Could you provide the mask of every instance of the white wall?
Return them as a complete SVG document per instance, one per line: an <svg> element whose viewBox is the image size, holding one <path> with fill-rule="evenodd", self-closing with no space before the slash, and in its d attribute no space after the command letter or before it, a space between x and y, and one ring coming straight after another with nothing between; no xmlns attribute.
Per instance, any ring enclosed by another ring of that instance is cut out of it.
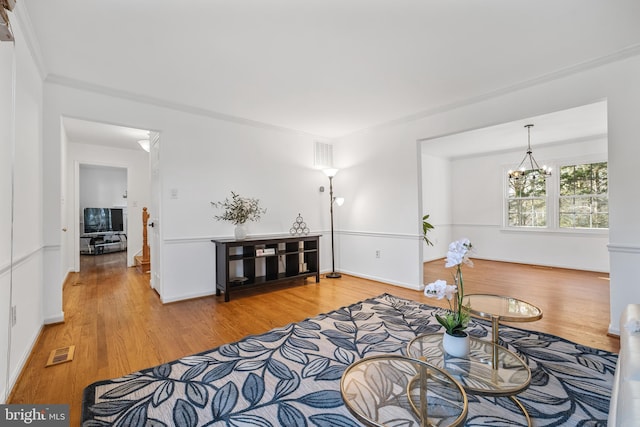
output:
<svg viewBox="0 0 640 427"><path fill-rule="evenodd" d="M373 132L363 132L336 142L334 149L334 159L340 171L334 180L336 189L347 201L337 212L339 236L338 243L340 256L336 263L340 271L416 289L421 288L421 253L419 249L423 242L421 235L422 217L418 203L417 152L415 140L410 144L402 142L408 138L403 129L388 128ZM376 258L376 251L380 251L380 257Z"/></svg>
<svg viewBox="0 0 640 427"><path fill-rule="evenodd" d="M70 200L67 215L70 219L72 233L74 237L73 244L74 250L66 260L66 271L79 271L79 242L81 216L84 207L114 207L125 206L127 217L127 266L135 266L134 256L142 249L142 208L150 205L149 154L140 150L131 150L77 143L68 143L68 161L66 165L67 191ZM101 168L85 168L87 181L82 184L78 174L80 164L111 167L109 169ZM121 198L125 190L127 190L127 199ZM95 171L102 171L96 177ZM80 199L76 199L76 194L80 194Z"/></svg>
<svg viewBox="0 0 640 427"><path fill-rule="evenodd" d="M102 166L81 163L79 167L80 168L79 181L79 201L80 209L78 213L79 220L83 223L83 213L85 207L100 207L105 208L126 207L127 200L124 196L127 189L127 169L118 167Z"/></svg>
<svg viewBox="0 0 640 427"><path fill-rule="evenodd" d="M166 302L214 293L214 246L210 241L213 237L232 236L233 225L215 221L212 216L216 213L209 202L223 200L232 190L244 196L258 197L268 212L259 223L251 223L248 230L252 234L286 233L300 212L315 233L328 229L328 195L318 191L319 186L327 184L325 175L313 168L313 136L273 128L219 120L215 118L137 102L51 83L45 83L44 141L48 158L55 159L61 156L60 118L66 116L144 129L152 129L160 133L161 219L158 223L162 230L161 299ZM58 206L61 180L58 171L50 166L45 168L47 191L45 203L50 206ZM87 148L83 158L77 153L79 147L69 144L68 164L76 160L95 164L87 156L113 164L95 147ZM46 237L52 244L61 242L60 233L53 231L55 218L48 218ZM47 288L55 294L50 311L60 310L61 290L53 283L46 283ZM324 236L322 244L323 254L328 246L328 236ZM322 268L328 270L330 260L325 256ZM130 226L136 216L129 207ZM135 198L129 188L129 204ZM129 168L129 187L134 182ZM136 233L131 231L130 245Z"/></svg>
<svg viewBox="0 0 640 427"><path fill-rule="evenodd" d="M345 192L359 195L359 200L365 208L350 213L345 228L363 225L360 229L388 232L389 247L398 246L408 258L414 258L416 265L423 262L419 255L421 242L408 240L405 235L420 235L417 201L419 196L417 163L414 158L416 141L476 129L605 100L608 104L608 120L609 192L610 210L609 253L611 280L611 301L610 330L616 332L621 310L628 302L640 302L640 224L636 213L640 208L640 200L632 195L637 194L636 164L640 154L636 117L640 107L640 57L636 56L585 70L574 74L546 80L536 85L493 97L486 97L468 105L441 111L418 120L370 129L341 139L337 143L336 157L344 167L351 168L344 174L352 178L341 183ZM419 286L421 279L418 268L393 265L393 260L376 260L367 254L367 268L376 262L384 264L382 278L389 282L400 281ZM362 262L358 256L342 256L341 260L344 271L354 269ZM368 237L350 236L351 247L366 247ZM461 208L454 205L452 210L459 215L453 218L453 223L469 223ZM564 249L578 251L580 240L565 243ZM381 185L382 175L387 183ZM451 188L458 190L455 181ZM395 190L381 192L382 188ZM468 230L458 229L454 234ZM490 239L478 234L477 238ZM363 162L372 166L364 168Z"/></svg>
<svg viewBox="0 0 640 427"><path fill-rule="evenodd" d="M0 340L2 351L0 358L0 401L4 402L29 354L42 326L44 318L42 306L43 257L45 252L42 241L43 230L41 121L42 105L42 82L34 61L24 40L24 35L19 21L12 15L11 20L15 38L15 55L12 59L13 45L4 42L0 44L0 117L1 159L0 186L2 205L0 212L0 296L1 303L0 312ZM9 309L12 305L16 307L16 323L12 328L9 324ZM12 114L11 89L15 89L15 115ZM10 78L15 63L15 84ZM15 127L15 139L9 136ZM13 168L13 187L11 183L11 172Z"/></svg>
<svg viewBox="0 0 640 427"><path fill-rule="evenodd" d="M422 192L422 214L430 214L429 221L434 227L427 235L434 246L423 245L423 260L428 261L442 258L448 249L448 245L452 240L452 187L451 183L452 171L451 161L445 158L427 155L428 150L421 149ZM429 283L434 278L425 278L425 283Z"/></svg>

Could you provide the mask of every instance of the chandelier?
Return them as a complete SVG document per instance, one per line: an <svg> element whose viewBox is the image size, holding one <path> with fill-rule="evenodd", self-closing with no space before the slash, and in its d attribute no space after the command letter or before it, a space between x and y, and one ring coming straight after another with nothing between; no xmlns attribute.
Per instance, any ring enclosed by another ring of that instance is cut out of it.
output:
<svg viewBox="0 0 640 427"><path fill-rule="evenodd" d="M528 176L535 178L542 176L551 176L551 168L544 165L541 168L533 156L532 153L530 141L530 131L534 124L529 124L524 126L528 131L528 147L524 157L515 170L509 170L508 173L509 178L515 180L523 179Z"/></svg>

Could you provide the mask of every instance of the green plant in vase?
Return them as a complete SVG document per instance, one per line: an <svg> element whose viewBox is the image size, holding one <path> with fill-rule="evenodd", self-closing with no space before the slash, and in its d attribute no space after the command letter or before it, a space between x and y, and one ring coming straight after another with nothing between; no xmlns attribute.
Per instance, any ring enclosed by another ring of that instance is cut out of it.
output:
<svg viewBox="0 0 640 427"><path fill-rule="evenodd" d="M214 215L214 219L222 221L229 221L236 226L235 235L236 233L236 239L240 240L246 238L246 231L244 228L244 224L249 221L258 221L262 214L266 213L266 209L260 207L259 199L242 197L233 191L231 193L231 199L227 198L221 202L211 202L211 206L224 210L221 215Z"/></svg>

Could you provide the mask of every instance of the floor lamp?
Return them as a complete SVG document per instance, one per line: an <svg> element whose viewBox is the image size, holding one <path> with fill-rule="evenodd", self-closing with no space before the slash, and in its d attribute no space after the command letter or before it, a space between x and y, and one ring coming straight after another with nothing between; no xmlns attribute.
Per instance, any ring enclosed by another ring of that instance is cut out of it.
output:
<svg viewBox="0 0 640 427"><path fill-rule="evenodd" d="M333 195L333 187L332 182L333 178L337 173L339 169L324 169L323 172L328 176L330 183L330 208L331 230L331 244L332 266L332 271L324 276L327 278L340 278L342 274L335 272L335 265L334 242L334 229L333 212L333 208L334 202L337 202ZM340 201L339 204L343 204Z"/></svg>

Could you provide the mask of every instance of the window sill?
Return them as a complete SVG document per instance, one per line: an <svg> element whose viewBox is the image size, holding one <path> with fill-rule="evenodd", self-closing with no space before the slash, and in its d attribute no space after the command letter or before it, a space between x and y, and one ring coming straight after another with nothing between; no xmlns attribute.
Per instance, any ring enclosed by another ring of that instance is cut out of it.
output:
<svg viewBox="0 0 640 427"><path fill-rule="evenodd" d="M555 229L547 228L525 227L502 227L499 231L507 233L520 233L549 234L580 237L609 237L609 229Z"/></svg>

